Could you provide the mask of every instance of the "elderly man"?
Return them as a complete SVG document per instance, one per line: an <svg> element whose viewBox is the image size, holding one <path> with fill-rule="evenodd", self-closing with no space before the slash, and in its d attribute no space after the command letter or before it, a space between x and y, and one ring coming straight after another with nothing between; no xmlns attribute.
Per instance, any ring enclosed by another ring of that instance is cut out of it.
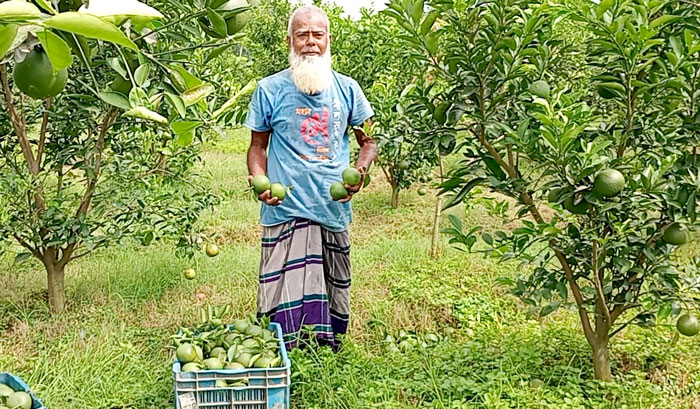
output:
<svg viewBox="0 0 700 409"><path fill-rule="evenodd" d="M292 188L283 200L272 197L269 190L258 196L262 202L261 219L263 230L257 306L259 316L267 316L281 325L289 348L294 347L308 328L320 343L338 347L338 335L346 333L349 319L351 271L349 258L350 244L348 228L352 218L350 199L362 186L366 171L377 156L376 143L359 127L368 124L374 113L357 82L332 70L330 51L331 37L328 17L319 7L305 6L296 10L289 21L288 38L290 68L261 80L253 95L245 125L251 129L252 137L248 155L249 180L258 175L267 175L272 182L279 182ZM356 186L347 186L348 196L334 202L329 192L331 183L342 180L342 173L350 164L348 125L352 127L360 149L356 167L363 176Z"/></svg>

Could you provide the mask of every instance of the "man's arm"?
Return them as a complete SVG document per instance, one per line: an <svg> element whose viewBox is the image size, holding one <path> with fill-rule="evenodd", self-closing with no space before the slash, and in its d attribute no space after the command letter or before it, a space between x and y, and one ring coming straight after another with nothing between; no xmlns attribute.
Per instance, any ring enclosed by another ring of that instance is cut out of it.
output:
<svg viewBox="0 0 700 409"><path fill-rule="evenodd" d="M360 171L362 177L359 183L354 186L346 185L349 195L344 198L339 200L339 202L343 203L351 200L353 194L358 193L364 183L366 172L369 170L370 164L378 158L376 141L365 133L363 129L370 129L372 124L371 119L368 119L362 128L357 127L353 129L360 148L358 159L355 167Z"/></svg>
<svg viewBox="0 0 700 409"><path fill-rule="evenodd" d="M262 132L252 131L251 134L251 143L247 155L247 162L249 173L248 182L251 183L253 177L260 175L266 175L267 171L267 149L271 132L269 131ZM282 201L275 197L271 197L269 189L258 195L259 199L268 205L279 205Z"/></svg>

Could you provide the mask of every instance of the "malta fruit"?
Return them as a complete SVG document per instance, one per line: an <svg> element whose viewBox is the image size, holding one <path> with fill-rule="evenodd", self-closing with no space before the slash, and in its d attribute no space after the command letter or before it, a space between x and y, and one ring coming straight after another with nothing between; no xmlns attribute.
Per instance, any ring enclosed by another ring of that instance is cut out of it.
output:
<svg viewBox="0 0 700 409"><path fill-rule="evenodd" d="M359 184L362 178L361 173L357 169L353 168L348 168L343 171L342 176L343 181L348 185L355 186Z"/></svg>
<svg viewBox="0 0 700 409"><path fill-rule="evenodd" d="M286 197L287 189L285 186L280 183L273 183L270 187L270 193L271 197L278 198L276 199L282 200Z"/></svg>
<svg viewBox="0 0 700 409"><path fill-rule="evenodd" d="M410 165L410 163L406 160L401 160L403 161L399 162L398 167L401 170L405 170L409 169Z"/></svg>
<svg viewBox="0 0 700 409"><path fill-rule="evenodd" d="M214 370L218 370L223 369L224 365L219 358L210 358L206 359L203 361L205 366L209 369Z"/></svg>
<svg viewBox="0 0 700 409"><path fill-rule="evenodd" d="M234 321L233 325L235 330L241 333L245 333L248 328L250 325L249 321L245 319L241 319Z"/></svg>
<svg viewBox="0 0 700 409"><path fill-rule="evenodd" d="M214 257L218 255L219 253L219 249L217 245L213 243L208 243L205 249L206 254L210 257Z"/></svg>
<svg viewBox="0 0 700 409"><path fill-rule="evenodd" d="M184 270L184 275L186 279L191 280L195 278L196 277L196 273L194 269L190 268Z"/></svg>
<svg viewBox="0 0 700 409"><path fill-rule="evenodd" d="M264 175L258 175L253 178L251 183L256 194L260 195L267 190L270 189L271 185L270 180Z"/></svg>
<svg viewBox="0 0 700 409"><path fill-rule="evenodd" d="M418 189L417 193L421 196L423 196L427 194L428 192L428 190L424 187L422 187Z"/></svg>
<svg viewBox="0 0 700 409"><path fill-rule="evenodd" d="M47 54L41 48L37 47L32 50L24 59L23 61L15 65L13 75L14 81L17 87L25 94L34 99L44 99L56 96L64 89L67 82L68 76L67 69L65 69L55 72Z"/></svg>
<svg viewBox="0 0 700 409"><path fill-rule="evenodd" d="M687 228L682 225L678 223L673 223L665 229L663 236L664 241L670 244L675 245L681 245L686 244L689 240L689 232Z"/></svg>
<svg viewBox="0 0 700 409"><path fill-rule="evenodd" d="M548 98L550 94L550 86L545 80L539 80L532 83L529 88L529 91L536 96L542 98Z"/></svg>
<svg viewBox="0 0 700 409"><path fill-rule="evenodd" d="M225 365L225 369L230 369L234 370L245 369L246 367L242 364L238 362L231 362L233 363L228 363Z"/></svg>
<svg viewBox="0 0 700 409"><path fill-rule="evenodd" d="M345 187L344 183L342 182L335 182L331 185L330 189L330 193L333 200L339 200L344 198L348 196L349 193Z"/></svg>
<svg viewBox="0 0 700 409"><path fill-rule="evenodd" d="M678 331L682 334L686 336L694 336L700 333L700 323L695 315L691 314L685 314L679 318L676 325Z"/></svg>
<svg viewBox="0 0 700 409"><path fill-rule="evenodd" d="M612 197L620 193L625 187L626 183L624 175L620 172L614 169L605 169L596 176L594 184L594 192L602 196Z"/></svg>
<svg viewBox="0 0 700 409"><path fill-rule="evenodd" d="M5 403L9 408L18 409L31 409L32 403L32 399L30 395L25 392L21 391L13 393L10 397L8 397Z"/></svg>
<svg viewBox="0 0 700 409"><path fill-rule="evenodd" d="M7 385L3 384L0 384L0 401L2 401L14 393L14 390Z"/></svg>
<svg viewBox="0 0 700 409"><path fill-rule="evenodd" d="M202 368L201 367L198 363L194 362L190 362L182 366L182 372L189 372L198 371Z"/></svg>
<svg viewBox="0 0 700 409"><path fill-rule="evenodd" d="M192 344L182 344L177 348L176 353L176 357L180 362L184 364L198 360L198 355L196 350Z"/></svg>
<svg viewBox="0 0 700 409"><path fill-rule="evenodd" d="M564 200L563 206L565 209L574 214L584 214L588 212L589 208L589 204L584 200L577 204L574 203L574 196L571 196Z"/></svg>

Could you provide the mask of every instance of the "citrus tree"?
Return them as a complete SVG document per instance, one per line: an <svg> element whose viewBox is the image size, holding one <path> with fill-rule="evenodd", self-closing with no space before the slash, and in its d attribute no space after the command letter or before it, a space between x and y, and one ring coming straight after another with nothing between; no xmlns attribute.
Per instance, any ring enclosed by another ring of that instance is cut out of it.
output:
<svg viewBox="0 0 700 409"><path fill-rule="evenodd" d="M574 10L554 9L530 0L498 0L486 3L460 0L434 1L426 12L423 1L395 0L389 5L391 13L408 33L406 45L415 48L414 60L437 71L447 90L442 94L452 110L459 109L460 120L446 127L467 132L462 164L443 185L444 193L452 192L451 203L459 203L478 185L500 194L505 205L515 207L506 220L519 222L517 229L481 232L486 254L502 260L522 260L529 273L507 281L533 312L543 317L566 305L577 311L583 332L591 348L595 379L611 380L610 339L630 324L651 325L686 310L677 325L682 334L693 335L700 330L692 313L700 297L694 263L685 264L673 251L690 240L690 232L697 223L696 212L700 182L695 152L697 141L698 8L676 2L657 2L605 0L599 4L587 3ZM558 17L573 19L589 31L586 61L597 96L588 98L591 93L552 88L546 80L564 49L552 42L552 26ZM473 249L480 228L464 231L461 221L455 217L449 230L452 243ZM417 107L428 113L431 107L424 102Z"/></svg>
<svg viewBox="0 0 700 409"><path fill-rule="evenodd" d="M59 312L65 308L64 275L66 264L98 248L135 238L145 246L160 238L176 237L180 248L188 254L199 214L216 203L217 197L192 183L203 131L219 116L226 114L228 104L214 110L228 95L201 79L210 74L205 67L215 49L228 45L243 27L239 17L250 11L245 1L217 1L151 2L151 6L134 0L116 2L92 0L88 6L70 0L26 2L14 0L0 2L0 74L2 93L0 124L0 233L25 249L16 256L17 262L33 257L44 265L48 279L48 300L52 311Z"/></svg>

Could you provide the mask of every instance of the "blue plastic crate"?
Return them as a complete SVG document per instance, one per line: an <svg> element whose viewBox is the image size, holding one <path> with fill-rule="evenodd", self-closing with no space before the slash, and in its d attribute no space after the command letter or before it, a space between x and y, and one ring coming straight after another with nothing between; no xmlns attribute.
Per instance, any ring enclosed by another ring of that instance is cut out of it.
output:
<svg viewBox="0 0 700 409"><path fill-rule="evenodd" d="M6 372L2 372L4 373L0 373L0 383L8 385L11 388L16 391L23 391L28 393L31 397L33 401L32 405L32 409L46 409L43 405L41 401L32 393L27 384L18 377Z"/></svg>
<svg viewBox="0 0 700 409"><path fill-rule="evenodd" d="M274 368L249 368L237 370L207 370L192 372L181 372L181 363L176 360L172 368L174 383L176 409L182 409L181 402L195 402L194 408L201 409L289 409L290 389L290 370L291 366L283 340L281 326L276 323L271 323L269 329L274 332L280 341L279 345L283 366ZM215 382L220 379L228 381L247 380L249 385L238 387L215 387Z"/></svg>

